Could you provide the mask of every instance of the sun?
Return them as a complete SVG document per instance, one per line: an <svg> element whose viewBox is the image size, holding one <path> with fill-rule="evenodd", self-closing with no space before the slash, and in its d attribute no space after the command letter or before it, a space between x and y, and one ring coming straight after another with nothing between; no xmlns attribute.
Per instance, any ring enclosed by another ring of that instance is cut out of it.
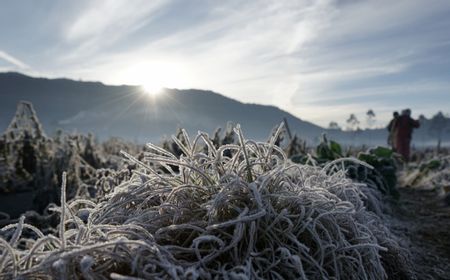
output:
<svg viewBox="0 0 450 280"><path fill-rule="evenodd" d="M163 91L163 86L149 83L143 83L141 86L142 89L144 93L150 96L155 96L160 95Z"/></svg>
<svg viewBox="0 0 450 280"><path fill-rule="evenodd" d="M166 92L165 88L187 88L191 82L191 74L182 62L168 59L151 59L147 59L136 63L131 63L128 67L124 67L119 76L128 83L140 86L140 91L145 95L153 97L160 96Z"/></svg>

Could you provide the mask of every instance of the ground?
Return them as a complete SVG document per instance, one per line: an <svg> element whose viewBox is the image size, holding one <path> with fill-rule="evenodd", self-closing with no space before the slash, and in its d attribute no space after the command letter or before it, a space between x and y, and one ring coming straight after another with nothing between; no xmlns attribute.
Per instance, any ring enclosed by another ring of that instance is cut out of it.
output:
<svg viewBox="0 0 450 280"><path fill-rule="evenodd" d="M422 190L405 187L399 188L401 196L399 201L392 206L392 223L391 230L403 239L401 242L403 246L408 246L412 254L412 259L418 279L450 279L450 207L444 203L442 196L436 190Z"/></svg>

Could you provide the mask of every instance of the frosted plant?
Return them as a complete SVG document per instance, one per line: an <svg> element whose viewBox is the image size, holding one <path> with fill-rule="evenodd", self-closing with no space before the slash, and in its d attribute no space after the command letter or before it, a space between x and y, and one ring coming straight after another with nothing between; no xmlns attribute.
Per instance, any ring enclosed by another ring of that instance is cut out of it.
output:
<svg viewBox="0 0 450 280"><path fill-rule="evenodd" d="M13 139L23 138L25 132L29 134L31 138L35 138L46 137L41 124L38 119L37 115L31 103L26 101L22 101L18 103L16 112L14 117L8 127L5 133L7 136Z"/></svg>
<svg viewBox="0 0 450 280"><path fill-rule="evenodd" d="M183 155L179 157L150 143L143 159L139 160L124 151L123 155L136 165L133 175L96 203L86 199L65 200L66 182L64 174L62 184L61 206L54 209L60 214L60 225L55 235L45 235L22 220L1 229L4 239L0 239L0 278L38 278L133 279L137 277L147 279L369 279L387 279L384 259L399 260L406 257L375 214L365 209L360 185L346 178L343 170L333 170L341 162L334 162L324 167L293 164L274 142L282 128L266 144L245 139L238 125L236 131L240 143L215 147L207 134L200 132L192 142L186 134L184 143L178 143ZM35 234L34 238L23 237L24 230ZM202 144L208 147L205 153ZM404 267L399 265L396 272Z"/></svg>
<svg viewBox="0 0 450 280"><path fill-rule="evenodd" d="M15 194L28 194L33 202L28 204L28 208L20 209L10 212L13 219L17 218L14 212L32 210L39 213L28 213L26 218L36 218L38 214L42 212L48 204L57 201L59 197L60 175L63 171L68 171L68 198L79 197L91 197L99 185L106 187L106 183L113 181L117 184L126 177L130 168L129 164L120 154L120 149L136 154L142 150L142 146L124 142L114 138L102 144L97 143L92 135L75 134L71 135L59 131L55 138L47 137L31 104L23 101L18 104L16 113L8 128L0 137L0 194L5 194L14 199ZM48 227L40 223L49 220L44 217L35 219L41 227ZM0 211L8 211L8 209L0 206ZM110 174L117 174L111 181ZM106 167L111 172L103 172ZM7 221L1 221L2 226Z"/></svg>

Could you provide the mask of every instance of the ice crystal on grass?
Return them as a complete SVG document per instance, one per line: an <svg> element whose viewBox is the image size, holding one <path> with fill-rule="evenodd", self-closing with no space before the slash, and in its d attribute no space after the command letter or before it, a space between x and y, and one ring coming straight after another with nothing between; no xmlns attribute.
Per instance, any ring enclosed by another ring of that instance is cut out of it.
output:
<svg viewBox="0 0 450 280"><path fill-rule="evenodd" d="M14 117L6 130L5 134L12 139L24 138L25 137L37 138L46 137L45 133L34 109L32 104L30 102L22 101L18 103L16 112Z"/></svg>
<svg viewBox="0 0 450 280"><path fill-rule="evenodd" d="M97 143L92 135L68 134L59 131L55 137L48 137L43 130L38 118L31 104L27 102L22 102L18 104L16 113L7 130L0 137L0 211L4 211L8 214L0 213L0 226L6 224L9 218L16 219L21 214L34 209L37 213L27 212L26 221L34 220L43 227L47 217L39 217L38 213L42 214L49 203L58 202L61 182L60 177L63 171L67 171L68 195L69 199L76 197L94 198L96 194L101 195L110 191L119 181L127 179L130 173L130 166L120 154L120 149L137 154L142 150L142 146L127 143L118 139L113 139L101 144ZM21 203L14 204L15 200ZM8 215L7 219L1 218Z"/></svg>
<svg viewBox="0 0 450 280"><path fill-rule="evenodd" d="M266 143L246 140L238 126L236 132L239 140L238 144L228 144L217 147L205 133L199 133L192 142L183 130L184 141L174 140L182 153L175 155L149 143L147 153L139 160L124 151L124 156L136 166L131 177L120 184L95 203L87 199L76 198L68 202L61 195L61 206L55 209L60 215L59 231L52 235L39 235L33 239L25 239L20 233L28 227L22 222L2 228L3 235L13 237L0 240L0 276L5 278L18 276L39 278L52 277L59 278L112 279L218 279L387 279L385 264L381 257L392 260L404 258L403 254L375 214L365 209L361 186L346 178L344 171L292 163L274 142L280 130ZM63 178L63 192L67 189Z"/></svg>

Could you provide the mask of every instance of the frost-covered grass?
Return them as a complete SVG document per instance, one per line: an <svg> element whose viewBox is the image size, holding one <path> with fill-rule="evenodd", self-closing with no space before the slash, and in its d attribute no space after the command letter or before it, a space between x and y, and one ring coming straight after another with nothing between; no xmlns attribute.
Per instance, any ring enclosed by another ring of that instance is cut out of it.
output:
<svg viewBox="0 0 450 280"><path fill-rule="evenodd" d="M38 229L25 223L23 219L2 229L0 241L0 278L35 278L136 279L131 277L150 279L356 279L385 279L392 268L387 269L385 260L398 261L398 271L406 264L404 254L381 223L379 217L365 208L368 198L363 192L364 186L353 182L345 177L345 171L332 166L340 166L340 161L322 167L293 164L274 142L281 127L268 143L260 143L245 139L238 125L236 131L240 143L216 147L207 134L200 133L192 142L184 131L184 141L174 140L182 151L180 158L150 143L144 158L139 160L124 152L124 156L137 166L131 178L123 182L98 202L77 198L67 202L65 198L65 174L62 185L61 206L55 209L60 215L60 225L54 235L45 235ZM372 203L381 203L372 196Z"/></svg>
<svg viewBox="0 0 450 280"><path fill-rule="evenodd" d="M407 165L404 171L401 173L402 185L419 189L424 189L433 190L435 189L448 192L450 191L450 155L441 155L439 156L435 156L431 159L427 159L417 163L411 163L408 167Z"/></svg>

